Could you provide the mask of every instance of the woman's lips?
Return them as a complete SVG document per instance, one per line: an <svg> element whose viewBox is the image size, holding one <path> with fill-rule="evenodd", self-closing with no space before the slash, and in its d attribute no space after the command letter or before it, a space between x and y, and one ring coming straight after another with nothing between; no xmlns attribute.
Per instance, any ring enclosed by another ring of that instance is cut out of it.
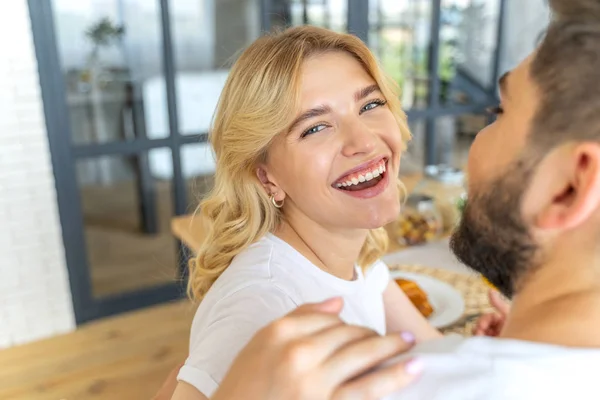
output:
<svg viewBox="0 0 600 400"><path fill-rule="evenodd" d="M389 186L389 174L387 171L387 165L384 165L383 173L379 173L368 180L361 182L357 182L356 186L353 182L349 185L337 187L335 188L338 190L353 197L363 199L369 199L377 196L383 192Z"/></svg>
<svg viewBox="0 0 600 400"><path fill-rule="evenodd" d="M334 188L349 188L372 180L384 174L386 170L387 158L382 157L366 164L360 168L356 168L351 172L344 175L333 183Z"/></svg>

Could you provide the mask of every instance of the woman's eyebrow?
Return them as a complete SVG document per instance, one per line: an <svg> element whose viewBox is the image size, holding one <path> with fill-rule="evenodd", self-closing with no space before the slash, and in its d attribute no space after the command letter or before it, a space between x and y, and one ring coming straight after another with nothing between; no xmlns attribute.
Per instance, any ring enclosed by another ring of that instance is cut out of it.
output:
<svg viewBox="0 0 600 400"><path fill-rule="evenodd" d="M373 84L373 85L368 86L357 91L354 96L356 102L358 102L363 99L370 95L372 93L376 91L380 91L380 89L378 85L377 84Z"/></svg>
<svg viewBox="0 0 600 400"><path fill-rule="evenodd" d="M305 111L301 114L290 124L289 131L291 131L298 125L305 120L331 113L331 108L328 106L322 105L310 109Z"/></svg>

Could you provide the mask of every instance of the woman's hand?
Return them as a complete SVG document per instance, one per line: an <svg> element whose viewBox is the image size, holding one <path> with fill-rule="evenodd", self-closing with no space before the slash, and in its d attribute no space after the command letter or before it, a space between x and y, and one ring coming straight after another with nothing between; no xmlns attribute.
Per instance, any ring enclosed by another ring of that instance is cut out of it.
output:
<svg viewBox="0 0 600 400"><path fill-rule="evenodd" d="M345 324L337 317L343 306L342 299L336 298L322 303L302 306L287 316L271 324L259 332L237 357L225 378L211 400L277 400L282 399L301 400L378 399L403 388L415 379L422 369L421 363L416 359L374 370L375 366L410 349L415 339L411 334L380 336L369 329Z"/></svg>
<svg viewBox="0 0 600 400"><path fill-rule="evenodd" d="M508 314L510 310L510 304L502 297L498 291L494 290L489 290L489 299L491 304L495 309L496 311L492 313L486 314L480 317L472 333L477 336L489 336L494 337L499 336L504 326Z"/></svg>

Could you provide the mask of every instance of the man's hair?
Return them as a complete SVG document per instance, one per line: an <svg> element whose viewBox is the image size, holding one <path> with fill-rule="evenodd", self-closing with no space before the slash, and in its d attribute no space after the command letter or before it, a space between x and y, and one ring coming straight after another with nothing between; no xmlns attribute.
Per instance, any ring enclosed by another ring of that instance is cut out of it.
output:
<svg viewBox="0 0 600 400"><path fill-rule="evenodd" d="M534 58L531 68L531 75L540 90L540 104L532 128L531 140L536 149L545 152L566 141L600 141L600 0L548 0L553 17L545 37Z"/></svg>

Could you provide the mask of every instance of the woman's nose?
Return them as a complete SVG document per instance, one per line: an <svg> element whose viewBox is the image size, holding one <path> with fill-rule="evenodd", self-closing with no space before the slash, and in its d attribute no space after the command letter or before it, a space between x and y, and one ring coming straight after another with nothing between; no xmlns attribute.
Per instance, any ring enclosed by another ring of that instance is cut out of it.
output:
<svg viewBox="0 0 600 400"><path fill-rule="evenodd" d="M377 140L377 136L370 127L363 123L360 119L357 118L349 121L342 127L342 136L344 141L342 150L343 156L350 157L358 155L371 153L375 148Z"/></svg>

